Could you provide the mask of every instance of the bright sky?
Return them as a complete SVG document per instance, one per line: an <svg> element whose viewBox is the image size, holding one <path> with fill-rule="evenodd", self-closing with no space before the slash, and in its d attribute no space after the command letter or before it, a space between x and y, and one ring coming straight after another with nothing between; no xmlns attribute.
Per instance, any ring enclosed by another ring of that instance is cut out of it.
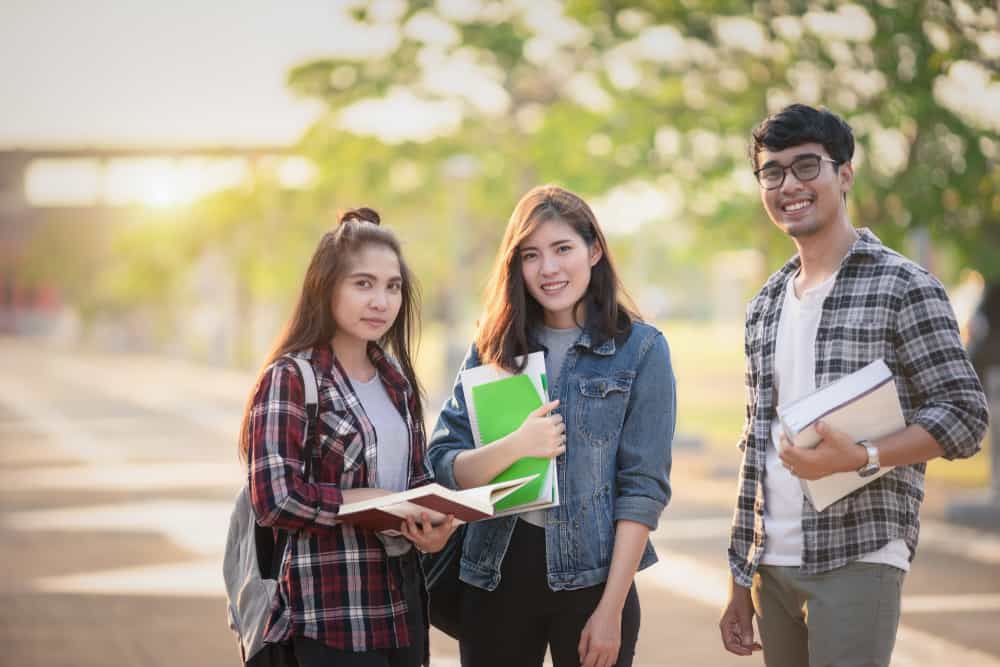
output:
<svg viewBox="0 0 1000 667"><path fill-rule="evenodd" d="M49 145L142 144L281 144L294 142L320 109L317 104L295 99L284 86L288 67L339 48L357 48L357 33L344 24L338 2L314 0L280 3L264 0L170 0L91 0L85 3L54 0L4 0L0 5L0 97L3 101L0 147Z"/></svg>

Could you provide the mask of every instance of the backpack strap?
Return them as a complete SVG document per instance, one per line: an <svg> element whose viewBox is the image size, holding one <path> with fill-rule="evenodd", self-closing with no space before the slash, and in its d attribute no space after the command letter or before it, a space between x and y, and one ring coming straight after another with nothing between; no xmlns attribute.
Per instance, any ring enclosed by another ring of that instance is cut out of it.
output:
<svg viewBox="0 0 1000 667"><path fill-rule="evenodd" d="M305 395L305 405L307 416L307 421L303 434L304 477L308 483L311 476L312 464L312 453L313 449L311 435L312 427L318 416L318 384L310 361L291 355L285 355L296 364L303 382ZM275 579L279 578L282 559L288 539L288 531L279 529L276 536L273 540L273 547L269 566L267 570L270 578Z"/></svg>
<svg viewBox="0 0 1000 667"><path fill-rule="evenodd" d="M305 397L305 404L307 415L307 422L303 440L304 475L306 480L309 481L312 465L312 441L310 437L310 428L318 417L318 384L310 361L296 356L287 355L297 366L304 385Z"/></svg>

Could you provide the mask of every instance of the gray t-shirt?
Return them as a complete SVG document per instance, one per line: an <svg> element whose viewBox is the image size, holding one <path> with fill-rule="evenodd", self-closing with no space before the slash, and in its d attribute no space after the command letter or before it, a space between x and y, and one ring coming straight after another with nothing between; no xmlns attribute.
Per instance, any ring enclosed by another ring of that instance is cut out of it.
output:
<svg viewBox="0 0 1000 667"><path fill-rule="evenodd" d="M366 383L352 379L352 384L363 408L374 428L377 436L377 483L380 488L395 491L402 491L407 489L410 447L408 430L405 421L389 397L377 373L372 380Z"/></svg>
<svg viewBox="0 0 1000 667"><path fill-rule="evenodd" d="M558 385L560 372L568 352L573 345L582 335L582 330L579 326L566 329L554 329L543 325L536 332L536 340L547 349L545 363L547 384L550 389L550 396ZM520 519L537 526L544 527L547 509L533 510L519 514Z"/></svg>

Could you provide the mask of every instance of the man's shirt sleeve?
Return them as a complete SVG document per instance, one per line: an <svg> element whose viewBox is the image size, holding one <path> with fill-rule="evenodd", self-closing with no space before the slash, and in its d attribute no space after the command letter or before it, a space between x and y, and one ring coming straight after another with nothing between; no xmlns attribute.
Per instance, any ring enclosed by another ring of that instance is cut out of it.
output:
<svg viewBox="0 0 1000 667"><path fill-rule="evenodd" d="M958 327L945 291L937 279L925 271L916 271L910 279L898 315L896 330L899 359L907 382L911 384L920 400L910 423L919 425L929 432L942 447L946 459L967 458L978 452L988 424L988 413L985 395L960 339Z"/></svg>

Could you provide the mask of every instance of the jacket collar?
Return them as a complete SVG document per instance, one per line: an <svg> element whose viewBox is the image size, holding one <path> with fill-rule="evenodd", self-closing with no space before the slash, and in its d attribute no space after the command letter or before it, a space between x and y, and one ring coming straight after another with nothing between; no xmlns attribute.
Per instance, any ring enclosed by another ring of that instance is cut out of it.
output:
<svg viewBox="0 0 1000 667"><path fill-rule="evenodd" d="M620 315L619 325L623 332L610 338L605 338L597 325L597 317L591 314L593 310L588 307L588 316L582 327L582 333L573 346L584 347L592 353L602 356L613 356L617 350L629 337L632 323L624 315ZM531 345L536 349L545 348L535 339Z"/></svg>

